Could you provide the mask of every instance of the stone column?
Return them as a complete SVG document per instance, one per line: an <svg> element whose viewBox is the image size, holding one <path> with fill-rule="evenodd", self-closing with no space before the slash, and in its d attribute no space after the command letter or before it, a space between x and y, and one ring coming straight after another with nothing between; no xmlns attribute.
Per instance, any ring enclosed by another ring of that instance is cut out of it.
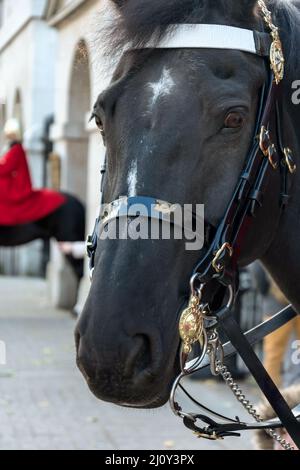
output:
<svg viewBox="0 0 300 470"><path fill-rule="evenodd" d="M75 124L66 123L53 125L51 131L51 137L54 143L55 152L61 157L61 190L70 193L74 195L84 202L86 198L86 162L88 159L88 135L83 126ZM47 272L47 278L49 285L49 292L51 304L57 308L73 309L77 301L78 289L78 282L72 270L59 249L57 244L54 240L51 245L51 252L50 261Z"/></svg>

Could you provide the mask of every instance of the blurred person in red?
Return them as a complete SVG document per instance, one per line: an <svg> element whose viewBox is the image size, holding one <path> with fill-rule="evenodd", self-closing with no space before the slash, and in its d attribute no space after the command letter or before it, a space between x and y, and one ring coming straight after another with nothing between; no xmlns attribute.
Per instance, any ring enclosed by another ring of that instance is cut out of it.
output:
<svg viewBox="0 0 300 470"><path fill-rule="evenodd" d="M0 226L14 226L34 222L43 218L55 211L65 203L65 197L61 194L47 189L37 190L33 189L31 179L30 173L25 151L22 144L21 128L17 119L9 119L5 125L4 130L4 134L8 144L8 150L4 155L0 157Z"/></svg>

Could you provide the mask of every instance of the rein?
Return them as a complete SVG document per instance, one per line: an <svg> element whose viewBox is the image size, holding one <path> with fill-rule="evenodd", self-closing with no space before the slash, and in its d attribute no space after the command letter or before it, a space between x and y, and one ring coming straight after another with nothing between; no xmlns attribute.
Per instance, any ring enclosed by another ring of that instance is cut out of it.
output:
<svg viewBox="0 0 300 470"><path fill-rule="evenodd" d="M196 267L191 277L190 288L191 292L188 307L182 312L179 324L179 330L182 343L180 355L181 373L174 383L170 397L170 404L173 411L197 437L215 440L230 436L239 436L238 432L256 429L263 429L287 450L295 450L275 430L284 427L300 450L300 407L292 411L271 379L251 346L298 315L290 305L268 321L243 334L232 313L238 289L238 261L245 237L257 212L264 205L264 196L273 172L278 171L281 176L281 192L279 200L281 213L289 202L291 177L296 171L292 150L283 143L280 118L280 106L284 73L284 58L278 28L273 24L272 15L263 1L259 0L258 4L264 21L272 34L219 25L178 25L159 45L149 44L148 48L213 48L242 50L270 60L271 68L268 79L262 90L253 140L241 175L225 214L218 226L205 254ZM251 424L228 418L212 411L192 398L180 383L183 378L209 365L213 375L220 375L228 385L238 400L255 421ZM277 415L278 419L266 422L261 419L254 407L247 399L224 364L224 358L238 352ZM94 267L99 231L111 221L129 214L123 210L125 204L155 205L155 212L148 217L163 220L163 214L172 212L172 204L138 196L134 198L122 198L106 206L106 211L97 218L94 231L87 244L92 278ZM176 392L179 387L203 412L199 414L184 412L176 400ZM219 329L225 332L230 341L223 346L219 338ZM190 360L195 344L200 345L201 355ZM102 173L107 171L104 165Z"/></svg>

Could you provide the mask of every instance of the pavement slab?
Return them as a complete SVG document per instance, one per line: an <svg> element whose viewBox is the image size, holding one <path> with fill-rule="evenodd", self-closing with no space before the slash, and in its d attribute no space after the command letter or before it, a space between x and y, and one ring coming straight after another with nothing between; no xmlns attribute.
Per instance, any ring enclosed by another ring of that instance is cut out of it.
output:
<svg viewBox="0 0 300 470"><path fill-rule="evenodd" d="M216 442L196 439L171 412L168 406L158 410L145 411L129 410L98 401L89 391L75 364L75 350L73 336L75 321L67 312L53 309L47 299L47 286L44 280L0 277L0 339L6 343L7 351L7 366L0 366L0 450L20 449L29 450L98 450L161 450L166 449L189 450L224 450L231 449L244 450L253 448L250 434L244 434L240 439L234 438ZM212 381L201 382L188 380L186 387L208 406L233 417L238 414L242 419L246 416L225 384ZM259 394L250 381L242 385L254 402L259 401ZM190 404L188 410L194 409Z"/></svg>

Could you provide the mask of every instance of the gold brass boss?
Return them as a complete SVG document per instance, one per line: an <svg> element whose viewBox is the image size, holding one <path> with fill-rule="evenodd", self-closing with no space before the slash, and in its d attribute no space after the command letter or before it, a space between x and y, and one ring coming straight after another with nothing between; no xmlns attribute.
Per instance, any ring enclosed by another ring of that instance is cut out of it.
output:
<svg viewBox="0 0 300 470"><path fill-rule="evenodd" d="M179 325L179 331L181 339L183 343L183 352L187 355L191 353L193 344L200 340L204 328L203 319L199 308L200 304L200 299L192 295L188 306L182 313Z"/></svg>

